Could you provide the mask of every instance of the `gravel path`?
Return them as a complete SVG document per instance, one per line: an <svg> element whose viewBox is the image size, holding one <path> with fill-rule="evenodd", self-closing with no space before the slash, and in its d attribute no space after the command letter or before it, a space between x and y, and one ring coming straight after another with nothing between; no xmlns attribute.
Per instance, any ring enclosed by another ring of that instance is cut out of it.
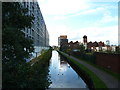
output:
<svg viewBox="0 0 120 90"><path fill-rule="evenodd" d="M78 59L72 56L69 56L67 53L66 55L75 60L81 64L85 66L92 71L105 83L108 88L119 88L116 90L120 90L120 81L118 81L118 80L107 73L99 69L98 69L91 65L86 63L85 62ZM65 54L65 53L64 52L64 54Z"/></svg>

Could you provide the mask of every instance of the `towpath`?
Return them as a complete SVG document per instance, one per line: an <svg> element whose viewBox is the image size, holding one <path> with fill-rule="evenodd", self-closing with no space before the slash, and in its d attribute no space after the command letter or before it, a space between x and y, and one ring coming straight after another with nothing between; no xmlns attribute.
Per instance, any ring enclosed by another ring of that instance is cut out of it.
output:
<svg viewBox="0 0 120 90"><path fill-rule="evenodd" d="M87 63L72 56L65 53L63 53L73 59L81 64L85 66L92 71L105 83L108 88L117 88L117 90L120 90L120 81L113 77L109 74L97 68L96 68L93 66Z"/></svg>

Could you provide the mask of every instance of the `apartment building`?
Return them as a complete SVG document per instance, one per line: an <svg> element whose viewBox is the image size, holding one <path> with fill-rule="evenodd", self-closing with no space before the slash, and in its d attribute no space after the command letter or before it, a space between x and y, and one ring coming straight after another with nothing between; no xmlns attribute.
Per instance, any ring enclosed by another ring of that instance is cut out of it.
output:
<svg viewBox="0 0 120 90"><path fill-rule="evenodd" d="M20 0L22 1L21 4L26 8L28 8L29 12L28 11L28 15L30 15L36 18L32 21L32 26L29 30L29 28L27 28L24 30L22 31L25 33L25 37L28 37L32 39L34 43L34 46L39 47L45 47L49 46L49 35L48 31L46 27L46 25L43 18L42 14L40 10L40 8L37 1L33 0Z"/></svg>
<svg viewBox="0 0 120 90"><path fill-rule="evenodd" d="M18 2L22 4L25 8L28 8L28 15L30 15L34 17L35 18L32 22L32 27L30 28L25 28L25 30L23 30L24 34L26 38L31 38L33 40L34 44L34 49L35 49L33 53L31 53L31 57L25 61L29 62L31 59L35 58L35 57L40 55L42 50L45 49L43 50L49 49L49 34L47 29L46 26L44 19L40 10L39 4L38 4L37 0L16 0L16 2Z"/></svg>

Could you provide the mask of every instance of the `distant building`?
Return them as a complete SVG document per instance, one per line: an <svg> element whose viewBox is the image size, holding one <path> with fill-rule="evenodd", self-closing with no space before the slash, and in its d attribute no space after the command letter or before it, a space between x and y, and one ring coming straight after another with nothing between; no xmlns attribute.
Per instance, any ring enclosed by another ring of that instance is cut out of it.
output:
<svg viewBox="0 0 120 90"><path fill-rule="evenodd" d="M59 46L61 50L62 48L62 50L66 47L67 47L68 42L67 35L60 35L62 36L58 37L58 48Z"/></svg>
<svg viewBox="0 0 120 90"><path fill-rule="evenodd" d="M58 37L58 46L62 46L63 44L67 44L68 42L67 35L60 35L60 37Z"/></svg>
<svg viewBox="0 0 120 90"><path fill-rule="evenodd" d="M102 51L102 48L106 46L105 45L104 42L100 41L101 42L94 41L96 42L90 42L92 41L88 42L87 37L85 34L83 37L83 45L84 45L86 50L88 50L92 51L90 50L95 51Z"/></svg>
<svg viewBox="0 0 120 90"><path fill-rule="evenodd" d="M68 43L68 47L73 50L77 50L79 47L80 43L78 41L74 42L72 41Z"/></svg>
<svg viewBox="0 0 120 90"><path fill-rule="evenodd" d="M104 41L103 43L102 41L98 42L94 41L96 42L91 42L91 41L87 43L87 48L88 50L97 51L102 51L103 49L103 47L105 47Z"/></svg>
<svg viewBox="0 0 120 90"><path fill-rule="evenodd" d="M107 45L103 44L105 43L101 41L100 42L94 41L96 42L89 41L91 42L88 42L87 37L85 34L83 37L83 43L77 41L75 42L71 41L68 43L67 35L60 35L62 36L58 37L58 46L63 50L67 49L68 48L72 50L73 51L79 51L80 45L84 45L85 49L85 50L90 51L103 51L107 50ZM115 46L110 48L108 49L111 50L115 51Z"/></svg>
<svg viewBox="0 0 120 90"><path fill-rule="evenodd" d="M85 48L86 50L87 48L87 36L85 34L83 37L83 44Z"/></svg>
<svg viewBox="0 0 120 90"><path fill-rule="evenodd" d="M87 36L85 34L83 37L83 42L84 44L87 43Z"/></svg>
<svg viewBox="0 0 120 90"><path fill-rule="evenodd" d="M67 35L60 35L60 38L63 39L67 39Z"/></svg>

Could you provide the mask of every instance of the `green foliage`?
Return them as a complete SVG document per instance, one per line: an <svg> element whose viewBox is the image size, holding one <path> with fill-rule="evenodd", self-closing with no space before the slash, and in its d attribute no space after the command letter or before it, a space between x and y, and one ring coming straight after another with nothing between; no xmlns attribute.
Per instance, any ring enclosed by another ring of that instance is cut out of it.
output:
<svg viewBox="0 0 120 90"><path fill-rule="evenodd" d="M94 53L88 53L82 52L84 53L78 52L74 52L71 54L77 58L87 61L94 64L96 63L96 55L95 57Z"/></svg>
<svg viewBox="0 0 120 90"><path fill-rule="evenodd" d="M48 87L50 83L48 76L48 71L49 73L48 69L49 65L49 61L51 57L52 53L52 50L51 49L45 52L41 55L39 57L35 58L37 60L33 60L37 62L34 62L34 64L31 69L30 76L31 74L31 77L29 81L31 82L31 86L30 84L29 88L48 88ZM30 64L32 64L31 62Z"/></svg>
<svg viewBox="0 0 120 90"><path fill-rule="evenodd" d="M23 7L20 3L16 2L3 2L2 5L2 20L3 24L2 22L3 26L2 24L3 30L7 27L12 27L16 28L20 30L24 29L25 27L29 27L30 28L32 24L31 25L31 21L35 18L34 17L27 15L28 11L28 9Z"/></svg>
<svg viewBox="0 0 120 90"><path fill-rule="evenodd" d="M47 88L49 84L47 76L48 74L48 70L49 60L51 56L51 51L49 50L48 52L42 53L42 55L35 59L38 59L36 63L32 66L31 67L31 63L26 63L25 58L29 58L29 53L33 52L34 48L33 47L33 42L31 39L27 38L24 37L24 33L21 31L24 30L26 28L30 28L32 24L31 23L34 18L34 17L27 15L28 11L29 10L21 6L21 4L17 2L5 2L3 3L2 4L2 25L3 23L2 32L3 41L2 44L2 71L3 69L2 76L2 88L4 89L9 88Z"/></svg>
<svg viewBox="0 0 120 90"><path fill-rule="evenodd" d="M5 76L2 77L3 89L6 88L21 88L29 86L27 85L28 81L27 83L28 80L27 79L29 74L30 66L30 65L26 63L25 64L21 63L23 64L16 64L18 65L14 67L10 64L12 66L7 66L7 64L4 64L3 67L3 75Z"/></svg>
<svg viewBox="0 0 120 90"><path fill-rule="evenodd" d="M73 63L75 64L83 71L92 79L95 87L95 89L101 88L105 88L103 89L107 90L107 87L103 81L95 74L90 70L83 65L79 63L73 59L67 56L62 52L59 51L61 54Z"/></svg>
<svg viewBox="0 0 120 90"><path fill-rule="evenodd" d="M32 24L31 23L34 18L34 17L29 16L27 15L28 11L26 8L22 7L22 5L20 3L16 2L3 2L2 5L2 40L2 68L3 72L2 73L3 78L2 82L3 84L3 88L21 88L26 86L26 78L28 74L30 66L27 64L26 63L25 58L29 58L29 53L33 52L34 49L32 43L33 45L33 41L31 39L27 38L24 37L24 33L21 31L24 30L26 28L30 28Z"/></svg>
<svg viewBox="0 0 120 90"><path fill-rule="evenodd" d="M117 47L116 48L116 53L120 54L120 46L119 46Z"/></svg>
<svg viewBox="0 0 120 90"><path fill-rule="evenodd" d="M96 58L94 54L90 54L89 52L89 54L85 53L82 58L83 59L87 61L95 64L96 62Z"/></svg>
<svg viewBox="0 0 120 90"><path fill-rule="evenodd" d="M49 71L48 69L49 65L49 61L51 57L52 53L52 50L49 50L47 51L38 57L34 59L37 59L34 65L32 66L31 67L31 63L18 64L16 67L7 66L6 63L3 67L3 72L6 72L2 75L6 75L4 76L3 77L3 88L48 88L49 84L51 83L48 77L48 73Z"/></svg>
<svg viewBox="0 0 120 90"><path fill-rule="evenodd" d="M8 61L13 60L17 62L18 61L23 61L24 58L28 58L29 57L29 53L33 52L33 48L32 43L33 43L31 39L25 38L23 32L21 30L25 29L27 26L27 28L31 27L31 23L33 19L33 17L26 15L28 11L25 7L24 9L21 4L17 2L6 2L2 3L2 31L3 29L2 34L3 39L2 43L2 47L3 57L2 55L3 62L7 62Z"/></svg>
<svg viewBox="0 0 120 90"><path fill-rule="evenodd" d="M83 45L79 45L79 48L78 48L80 51L80 53L85 53L85 47Z"/></svg>
<svg viewBox="0 0 120 90"><path fill-rule="evenodd" d="M66 53L70 53L72 50L70 48L65 51Z"/></svg>
<svg viewBox="0 0 120 90"><path fill-rule="evenodd" d="M43 48L41 51L41 53L42 55L45 51Z"/></svg>

